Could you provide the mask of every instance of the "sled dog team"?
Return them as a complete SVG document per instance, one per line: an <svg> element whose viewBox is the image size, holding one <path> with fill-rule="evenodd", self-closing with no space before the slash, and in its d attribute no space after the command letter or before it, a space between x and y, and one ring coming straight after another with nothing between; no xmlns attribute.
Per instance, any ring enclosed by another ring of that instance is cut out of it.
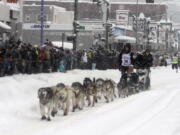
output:
<svg viewBox="0 0 180 135"><path fill-rule="evenodd" d="M117 85L113 80L109 79L103 80L105 79L100 78L91 80L90 78L84 78L83 83L83 84L79 82L73 82L71 86L66 85L62 83L57 84L56 86L40 88L38 91L38 95L40 107L41 119L50 121L51 120L51 116L53 117L61 110L63 111L63 115L68 115L69 111L73 112L77 109L82 110L86 105L94 107L96 103L104 98L107 103L111 101L113 101L116 96L116 93L118 93L119 97L124 96L122 93L123 89L116 91ZM124 89L124 90L128 91L125 89Z"/></svg>

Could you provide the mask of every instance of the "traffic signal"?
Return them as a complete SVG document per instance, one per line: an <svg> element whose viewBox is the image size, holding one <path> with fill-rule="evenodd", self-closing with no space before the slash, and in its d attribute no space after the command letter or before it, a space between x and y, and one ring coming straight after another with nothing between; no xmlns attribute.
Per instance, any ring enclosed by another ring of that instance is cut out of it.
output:
<svg viewBox="0 0 180 135"><path fill-rule="evenodd" d="M146 0L146 3L154 3L154 0Z"/></svg>
<svg viewBox="0 0 180 135"><path fill-rule="evenodd" d="M75 39L75 35L68 35L67 37L67 41L73 41Z"/></svg>
<svg viewBox="0 0 180 135"><path fill-rule="evenodd" d="M74 21L73 24L75 31L75 32L79 32L80 25L78 21Z"/></svg>
<svg viewBox="0 0 180 135"><path fill-rule="evenodd" d="M85 26L80 25L78 21L74 21L73 23L74 29L75 27L75 32L79 32L79 30L85 30Z"/></svg>

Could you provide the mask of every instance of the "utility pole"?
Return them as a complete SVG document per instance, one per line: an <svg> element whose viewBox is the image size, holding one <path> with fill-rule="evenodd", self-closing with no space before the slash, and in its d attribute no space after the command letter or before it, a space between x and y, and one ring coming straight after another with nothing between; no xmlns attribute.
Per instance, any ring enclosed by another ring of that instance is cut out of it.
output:
<svg viewBox="0 0 180 135"><path fill-rule="evenodd" d="M168 18L167 17L167 12L166 15L166 25L165 38L165 45L166 43L165 49L167 53L168 50L168 42L169 38L168 35L167 22Z"/></svg>
<svg viewBox="0 0 180 135"><path fill-rule="evenodd" d="M150 49L150 39L149 41L150 28L149 27L150 21L148 19L147 24L147 44L146 48L145 48L143 49L147 49L147 48Z"/></svg>
<svg viewBox="0 0 180 135"><path fill-rule="evenodd" d="M77 46L77 42L78 32L76 26L78 18L78 0L75 0L74 5L74 16L73 29L73 36L74 34L73 43L73 50L76 50Z"/></svg>
<svg viewBox="0 0 180 135"><path fill-rule="evenodd" d="M105 48L108 49L109 47L109 27L108 23L109 19L109 2L105 0L103 0L98 2L102 3L101 4L101 6L103 14L103 21L105 29Z"/></svg>
<svg viewBox="0 0 180 135"><path fill-rule="evenodd" d="M41 26L40 39L40 45L43 46L44 42L44 0L41 0Z"/></svg>
<svg viewBox="0 0 180 135"><path fill-rule="evenodd" d="M158 24L157 27L157 41L158 49L156 50L160 51L159 36L159 30L160 24Z"/></svg>
<svg viewBox="0 0 180 135"><path fill-rule="evenodd" d="M64 43L65 37L65 33L63 31L62 36L62 47L64 50Z"/></svg>
<svg viewBox="0 0 180 135"><path fill-rule="evenodd" d="M106 3L106 20L105 24L106 32L106 36L105 45L106 49L109 49L109 28L108 24L109 16L109 5L110 4Z"/></svg>
<svg viewBox="0 0 180 135"><path fill-rule="evenodd" d="M23 23L24 25L23 21L24 23L23 18L23 14L24 4L24 0L20 0L19 2L20 8L20 18L19 22L21 23L21 39L23 42Z"/></svg>
<svg viewBox="0 0 180 135"><path fill-rule="evenodd" d="M138 15L139 5L139 1L137 0L136 5L136 49L138 46Z"/></svg>

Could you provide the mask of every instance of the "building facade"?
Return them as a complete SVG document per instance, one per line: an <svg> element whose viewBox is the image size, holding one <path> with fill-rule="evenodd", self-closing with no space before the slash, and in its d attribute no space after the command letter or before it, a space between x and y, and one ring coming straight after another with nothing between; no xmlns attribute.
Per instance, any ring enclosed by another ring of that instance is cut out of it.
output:
<svg viewBox="0 0 180 135"><path fill-rule="evenodd" d="M91 47L94 41L93 40L97 37L95 36L101 34L102 37L104 33L104 30L102 20L102 11L101 7L97 6L97 4L87 0L84 1L80 1L78 5L78 10L79 8L78 15L78 19L80 23L81 21L81 25L86 26L84 30L80 30L78 38L78 45L82 46L86 46L85 48ZM138 9L138 13L139 15L142 11L144 13L146 17L150 17L154 20L158 21L166 14L166 10L167 6L162 4L145 4L145 1L139 1ZM128 1L130 2L124 1L117 2L115 1L111 1L110 7L110 11L109 16L112 23L116 22L116 11L119 10L128 10L129 12L129 17L136 16L137 6L135 1ZM62 0L58 1L45 1L45 5L53 5L64 8L68 11L73 11L74 9L74 1ZM46 36L47 34L45 30L45 36L51 40L61 40L61 36L65 31L66 35L73 33L72 32L72 24L67 31L67 29L61 29L57 30L62 26L58 26L57 25L56 30L51 29L52 31L50 32L50 28L49 31L53 37L48 37ZM24 2L25 4L32 5L40 5L40 1L29 0ZM38 17L35 14L36 18ZM27 14L26 12L23 14ZM49 18L47 17L47 19L51 19ZM30 40L26 40L29 41L30 43ZM58 25L58 24L59 23L55 24ZM36 33L32 34L33 35Z"/></svg>
<svg viewBox="0 0 180 135"><path fill-rule="evenodd" d="M19 22L20 10L20 8L18 4L16 3L9 3L5 0L1 1L0 2L0 43L1 45L5 43L6 41L10 39L14 39L14 40L18 38L19 38L20 34L18 31L19 30L21 26Z"/></svg>

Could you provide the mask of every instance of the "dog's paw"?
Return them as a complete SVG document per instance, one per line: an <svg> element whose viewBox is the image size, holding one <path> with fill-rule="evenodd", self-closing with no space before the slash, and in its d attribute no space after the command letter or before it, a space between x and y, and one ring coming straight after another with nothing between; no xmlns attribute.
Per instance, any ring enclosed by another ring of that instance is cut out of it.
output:
<svg viewBox="0 0 180 135"><path fill-rule="evenodd" d="M48 116L47 121L51 121L51 118L49 117Z"/></svg>
<svg viewBox="0 0 180 135"><path fill-rule="evenodd" d="M57 111L52 111L51 114L52 118L53 116L54 118L57 113Z"/></svg>
<svg viewBox="0 0 180 135"><path fill-rule="evenodd" d="M46 116L42 116L41 119L41 120L45 120L46 118Z"/></svg>

